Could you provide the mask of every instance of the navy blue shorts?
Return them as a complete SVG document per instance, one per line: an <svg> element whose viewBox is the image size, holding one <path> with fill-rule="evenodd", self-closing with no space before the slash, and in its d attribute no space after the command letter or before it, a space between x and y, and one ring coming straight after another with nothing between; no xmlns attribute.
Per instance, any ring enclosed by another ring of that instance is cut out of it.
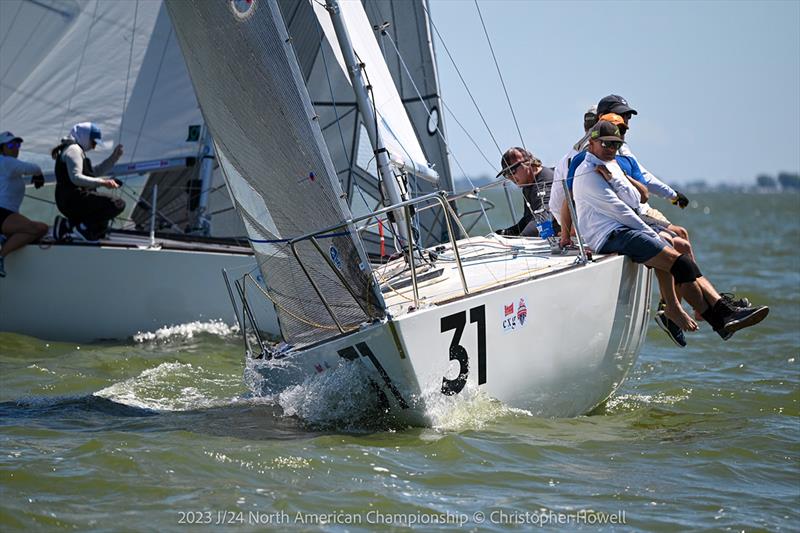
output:
<svg viewBox="0 0 800 533"><path fill-rule="evenodd" d="M660 238L655 238L641 230L629 228L619 228L612 231L605 243L599 251L604 254L612 253L616 253L630 257L635 263L644 263L654 257L665 248L665 244Z"/></svg>
<svg viewBox="0 0 800 533"><path fill-rule="evenodd" d="M5 221L10 215L14 214L14 212L4 208L0 207L0 233L2 230L2 226Z"/></svg>

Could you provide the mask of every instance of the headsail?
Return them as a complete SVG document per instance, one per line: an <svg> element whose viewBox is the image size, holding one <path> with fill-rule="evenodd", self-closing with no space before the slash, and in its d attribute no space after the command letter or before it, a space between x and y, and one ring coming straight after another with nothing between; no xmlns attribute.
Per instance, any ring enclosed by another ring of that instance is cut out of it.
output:
<svg viewBox="0 0 800 533"><path fill-rule="evenodd" d="M326 305L330 305L340 324L349 329L383 316L382 298L374 285L365 252L352 226L335 230L319 239L328 260L307 240L297 243L298 262L287 241L317 230L339 224L350 216L278 6L275 0L238 1L166 0L207 125L211 129L221 167L243 217L271 298L276 304L284 339L295 345L323 340L340 332Z"/></svg>

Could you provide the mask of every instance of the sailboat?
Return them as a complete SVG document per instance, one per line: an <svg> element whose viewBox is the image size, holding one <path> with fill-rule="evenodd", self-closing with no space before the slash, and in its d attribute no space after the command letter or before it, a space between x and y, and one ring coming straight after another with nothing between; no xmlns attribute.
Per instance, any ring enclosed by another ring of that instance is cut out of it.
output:
<svg viewBox="0 0 800 533"><path fill-rule="evenodd" d="M407 186L412 175L434 182L437 178L408 129L408 120L360 2L313 3L314 16L337 57L336 62L348 76L379 172L384 205L369 213L355 215L348 206L298 59L301 55L276 0L166 0L223 174L233 194L264 279L268 298L276 304L283 343L254 353L263 391L277 393L348 364L362 364L386 408L411 424L430 424L426 406L441 396L455 396L476 389L509 404L546 416L572 416L587 412L608 398L620 385L636 359L646 331L651 279L646 269L621 256L552 255L548 241L537 238L514 239L494 235L459 238L459 223L444 191L412 197ZM375 225L387 228L402 254L378 266L371 264L362 234ZM414 215L426 209L437 210L449 240L428 249L417 244Z"/></svg>
<svg viewBox="0 0 800 533"><path fill-rule="evenodd" d="M94 244L56 242L28 247L10 256L7 264L13 276L0 286L0 329L56 340L86 341L128 337L138 332L196 320L245 320L244 311L230 308L229 294L243 292L262 332L279 334L273 303L260 299L262 278L246 238L246 233L214 157L213 146L198 105L169 17L160 1L103 2L91 0L60 4L12 0L1 4L0 40L3 50L0 123L25 138L23 157L37 162L45 169L53 168L48 153L72 123L89 119L99 120L106 135L124 145L126 156L113 172L117 177L144 175L147 179L140 191L127 188L130 221L122 228L115 228L104 241ZM351 94L332 98L321 75L319 40L309 39L305 76L321 96L314 104L322 117L329 116L326 141L339 146L341 130L351 141L336 170L350 195L347 203L366 211L379 204L376 181L359 166L358 152L366 138ZM405 39L399 47L416 46L414 74L405 77L397 64L391 75L423 90L430 105L436 106L437 91L428 41ZM413 127L442 175L444 187L452 188L441 139L416 99L404 98L406 108L421 115ZM366 2L375 21L400 19L416 27L415 2ZM429 243L438 242L443 234L441 222L425 212L418 227ZM253 272L252 282L236 289L223 283L223 268L234 277ZM371 254L380 255L378 232L373 228ZM32 27L48 37L31 44ZM283 10L293 12L294 2L284 2ZM50 221L56 213L54 206L45 211ZM103 152L89 155L97 161L104 158ZM433 188L422 182L417 188L428 191Z"/></svg>

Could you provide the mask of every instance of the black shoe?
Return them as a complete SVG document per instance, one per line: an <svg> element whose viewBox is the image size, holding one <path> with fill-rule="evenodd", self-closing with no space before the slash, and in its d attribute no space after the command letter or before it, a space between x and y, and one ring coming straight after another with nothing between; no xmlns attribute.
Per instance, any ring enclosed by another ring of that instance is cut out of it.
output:
<svg viewBox="0 0 800 533"><path fill-rule="evenodd" d="M733 293L720 293L722 300L728 304L733 307L740 308L746 308L751 307L751 303L748 298L745 297L737 299Z"/></svg>
<svg viewBox="0 0 800 533"><path fill-rule="evenodd" d="M671 340L677 345L684 348L687 344L683 330L674 322L666 316L666 314L662 311L658 311L655 316L655 320L659 327L666 332Z"/></svg>
<svg viewBox="0 0 800 533"><path fill-rule="evenodd" d="M727 340L737 331L757 324L763 320L769 314L769 309L766 305L757 307L737 308L724 319L724 327L717 331L723 340Z"/></svg>
<svg viewBox="0 0 800 533"><path fill-rule="evenodd" d="M73 228L67 219L63 216L57 215L55 218L53 225L52 232L53 239L57 241L63 241L68 240Z"/></svg>

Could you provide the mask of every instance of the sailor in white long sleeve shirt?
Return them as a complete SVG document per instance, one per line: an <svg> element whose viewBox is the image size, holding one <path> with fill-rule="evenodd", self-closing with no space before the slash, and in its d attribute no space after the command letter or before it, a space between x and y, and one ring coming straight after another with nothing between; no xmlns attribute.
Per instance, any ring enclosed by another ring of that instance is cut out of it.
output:
<svg viewBox="0 0 800 533"><path fill-rule="evenodd" d="M683 329L695 330L697 326L681 307L675 293L675 289L703 317L725 341L737 330L757 324L766 317L769 311L767 307L735 307L723 299L701 272L697 264L687 254L681 254L661 240L655 232L639 218L631 206L636 204L640 196L627 180L620 179L622 172L615 160L616 153L623 142L618 126L606 121L599 121L590 131L589 152L576 173L574 189L579 228L592 248L601 253L619 253L655 269L667 305L665 314Z"/></svg>
<svg viewBox="0 0 800 533"><path fill-rule="evenodd" d="M595 250L600 251L614 230L624 228L638 230L654 239L654 244L651 248L654 256L665 245L652 228L638 216L637 211L641 196L626 178L616 161L602 161L591 153L587 153L585 160L577 169L574 187L577 213L582 233L590 247Z"/></svg>
<svg viewBox="0 0 800 533"><path fill-rule="evenodd" d="M553 216L562 228L564 227L561 214L565 198L564 187L564 183L567 179L569 169L572 158L585 149L588 142L588 132L596 123L598 119L596 112L598 107L595 104L588 109L584 115L584 135L557 164L554 170L554 176L552 188L549 201L549 210ZM571 220L568 225L571 227Z"/></svg>
<svg viewBox="0 0 800 533"><path fill-rule="evenodd" d="M47 233L48 226L41 222L31 220L19 213L19 209L24 197L25 187L24 176L32 176L32 181L37 188L43 187L44 179L40 167L36 164L20 161L18 157L23 139L7 131L0 133L0 235L4 237L0 241L0 277L6 277L5 264L5 256L31 242L36 241Z"/></svg>

